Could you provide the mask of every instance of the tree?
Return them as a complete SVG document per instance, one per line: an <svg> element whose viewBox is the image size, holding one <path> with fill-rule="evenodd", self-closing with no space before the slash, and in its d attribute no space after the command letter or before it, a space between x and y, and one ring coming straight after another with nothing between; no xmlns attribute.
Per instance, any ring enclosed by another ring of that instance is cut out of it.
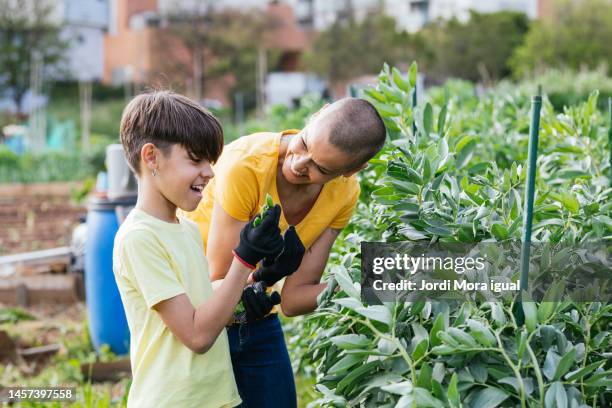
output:
<svg viewBox="0 0 612 408"><path fill-rule="evenodd" d="M22 99L30 86L33 69L42 72L43 68L52 66L57 70L63 59L68 43L60 38L60 25L52 20L54 5L53 1L43 0L0 0L0 95L10 95L17 108L17 114L21 112Z"/></svg>
<svg viewBox="0 0 612 408"><path fill-rule="evenodd" d="M557 0L553 5L552 15L534 24L527 35L524 44L515 51L512 62L516 77L524 76L535 70L540 71L548 67L580 69L585 67L594 68L601 64L607 65L608 73L612 67L612 48L610 44L612 40L612 0Z"/></svg>
<svg viewBox="0 0 612 408"><path fill-rule="evenodd" d="M412 59L416 56L414 44L410 35L397 29L395 19L378 12L371 14L361 22L357 22L350 16L338 19L326 30L319 33L315 38L312 49L306 54L303 64L305 68L318 73L326 77L332 82L350 79L363 74L370 74L378 72L383 62L394 64Z"/></svg>
<svg viewBox="0 0 612 408"><path fill-rule="evenodd" d="M179 85L187 88L195 99L200 99L206 90L207 82L219 79L229 74L233 76L234 87L247 95L246 102L247 106L253 105L256 76L255 71L258 48L264 44L267 33L276 23L262 12L256 10L242 11L234 9L216 10L210 2L198 2L195 8L185 9L175 8L171 15L164 16L166 21L157 32L157 69L165 74L170 81L178 81Z"/></svg>
<svg viewBox="0 0 612 408"><path fill-rule="evenodd" d="M420 35L424 37L431 57L424 64L426 75L440 81L450 77L455 77L488 83L501 79L511 74L510 59L514 51L523 41L529 27L529 21L525 14L516 12L505 11L485 14L471 11L470 18L465 24L454 19L447 21L438 21L426 28Z"/></svg>

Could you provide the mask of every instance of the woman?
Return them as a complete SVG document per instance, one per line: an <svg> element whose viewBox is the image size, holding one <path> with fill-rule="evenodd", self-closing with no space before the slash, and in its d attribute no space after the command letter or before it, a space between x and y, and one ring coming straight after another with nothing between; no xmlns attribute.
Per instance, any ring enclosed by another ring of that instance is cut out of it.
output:
<svg viewBox="0 0 612 408"><path fill-rule="evenodd" d="M267 193L283 208L279 226L285 232L286 251L276 260L269 259L249 280L272 284L286 276L281 295L281 310L287 317L310 313L317 307L317 296L327 287L320 280L336 237L349 221L360 193L359 184L354 176L383 146L386 135L384 124L373 106L363 99L345 98L325 107L314 115L302 131L290 130L279 133L266 132L245 136L227 145L214 168L215 176L206 188L199 208L188 216L199 224L211 272L227 270L242 227L259 212ZM230 324L228 331L234 372L244 408L296 407L295 388L291 366L280 323L268 295L258 286L247 286L243 293L243 302L249 317L249 322ZM220 281L225 277L213 275L211 281ZM300 251L302 243L307 252Z"/></svg>

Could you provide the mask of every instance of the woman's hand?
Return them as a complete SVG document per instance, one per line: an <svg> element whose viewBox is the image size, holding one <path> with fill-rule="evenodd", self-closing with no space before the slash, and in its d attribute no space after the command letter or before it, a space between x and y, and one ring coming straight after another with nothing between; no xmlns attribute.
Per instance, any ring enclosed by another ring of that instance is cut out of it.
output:
<svg viewBox="0 0 612 408"><path fill-rule="evenodd" d="M283 252L275 259L272 257L267 257L264 259L263 266L252 274L252 277L255 282L264 281L269 287L285 277L290 275L298 269L301 263L305 252L305 248L298 235L294 226L290 226L284 236L284 245Z"/></svg>

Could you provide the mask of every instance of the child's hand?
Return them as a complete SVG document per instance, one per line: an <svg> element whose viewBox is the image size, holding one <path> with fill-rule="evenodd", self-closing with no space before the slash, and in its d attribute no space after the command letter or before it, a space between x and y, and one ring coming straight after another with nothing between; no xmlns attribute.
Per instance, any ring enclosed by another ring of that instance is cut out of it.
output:
<svg viewBox="0 0 612 408"><path fill-rule="evenodd" d="M284 236L284 247L283 251L276 260L271 257L264 258L263 266L252 274L254 281L264 281L269 287L283 278L292 274L300 266L305 250L304 246L296 232L294 226L290 226Z"/></svg>
<svg viewBox="0 0 612 408"><path fill-rule="evenodd" d="M253 220L249 221L243 228L240 234L240 242L233 252L235 256L251 269L255 269L257 263L265 257L271 257L275 258L283 249L283 239L278 224L280 219L281 209L279 205L275 205L266 211L260 224L256 228L253 224Z"/></svg>
<svg viewBox="0 0 612 408"><path fill-rule="evenodd" d="M266 292L266 285L264 282L260 282L248 286L243 290L242 301L248 323L265 317L269 313L275 305L279 304L281 299L279 294L275 291L269 295Z"/></svg>

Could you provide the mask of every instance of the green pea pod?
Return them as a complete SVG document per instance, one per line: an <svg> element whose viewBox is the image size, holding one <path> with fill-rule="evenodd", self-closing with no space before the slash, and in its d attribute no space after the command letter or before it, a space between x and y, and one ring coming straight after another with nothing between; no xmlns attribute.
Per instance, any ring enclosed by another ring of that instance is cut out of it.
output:
<svg viewBox="0 0 612 408"><path fill-rule="evenodd" d="M264 205L261 206L260 212L256 217L253 222L253 227L258 227L261 223L266 212L267 211L274 206L274 203L272 198L270 194L267 193L266 196Z"/></svg>

